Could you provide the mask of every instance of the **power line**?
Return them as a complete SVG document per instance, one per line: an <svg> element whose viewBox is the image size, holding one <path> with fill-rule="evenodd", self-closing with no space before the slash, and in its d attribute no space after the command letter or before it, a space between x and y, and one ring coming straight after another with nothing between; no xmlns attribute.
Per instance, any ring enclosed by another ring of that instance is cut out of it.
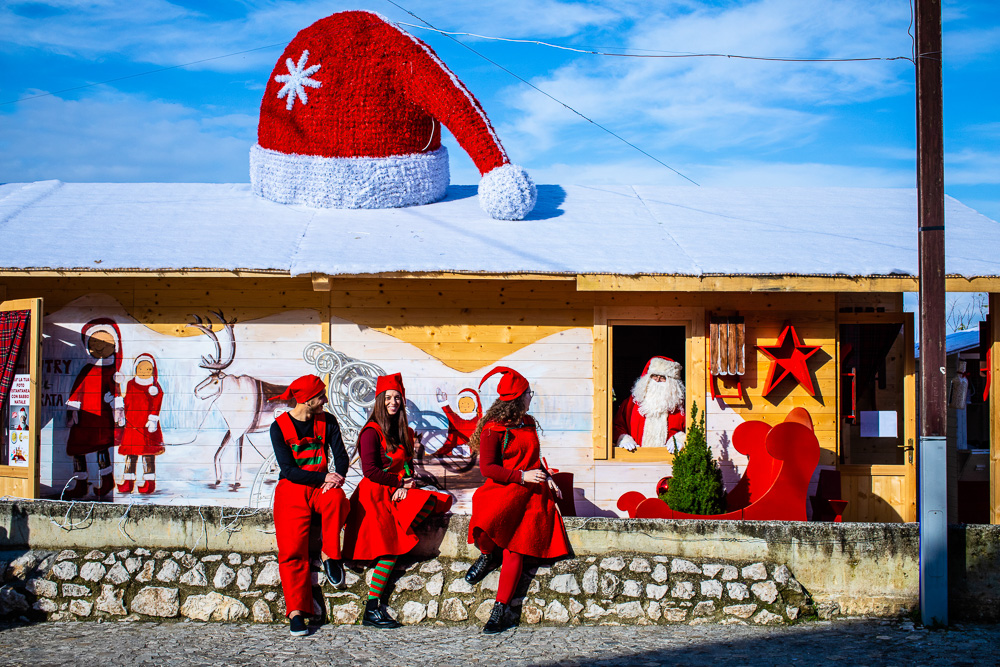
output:
<svg viewBox="0 0 1000 667"><path fill-rule="evenodd" d="M720 58L754 60L776 62L851 62L913 60L910 56L882 57L834 58L811 58L755 56L734 54L712 53L674 52L643 49L623 48L619 50L646 51L642 54L618 53L596 50L600 48L616 48L614 47L570 47L537 40L517 39L483 35L465 32L446 31L432 27L402 22L395 22L400 25L434 31L446 36L465 36L488 40L496 41L531 44L585 54L611 57L667 59L676 58Z"/></svg>
<svg viewBox="0 0 1000 667"><path fill-rule="evenodd" d="M586 116L572 107L531 83L515 73L446 33L439 31L446 37L490 63L540 93L564 107L573 113L629 146L676 174L698 187L700 184L634 144L597 122ZM429 26L433 29L437 30L432 24L401 6L392 0L385 0L391 4Z"/></svg>
<svg viewBox="0 0 1000 667"><path fill-rule="evenodd" d="M0 106L2 106L45 97L107 84L176 69L183 68L202 63L280 46L286 46L286 41L227 54L206 58L186 63L156 69L97 82L21 98L4 102L0 102Z"/></svg>

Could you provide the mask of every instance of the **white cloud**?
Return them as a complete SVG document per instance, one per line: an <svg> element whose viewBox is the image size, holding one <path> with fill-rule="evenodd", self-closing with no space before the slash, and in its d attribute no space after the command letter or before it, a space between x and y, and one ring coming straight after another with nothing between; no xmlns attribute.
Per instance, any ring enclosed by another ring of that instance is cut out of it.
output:
<svg viewBox="0 0 1000 667"><path fill-rule="evenodd" d="M41 180L55 178L66 181L91 182L163 181L168 182L248 182L248 151L255 138L257 116L234 114L213 116L205 110L111 91L104 91L76 102L53 96L33 100L0 117L0 182Z"/></svg>
<svg viewBox="0 0 1000 667"><path fill-rule="evenodd" d="M945 156L945 180L950 185L995 185L1000 184L1000 152L971 148L967 148L954 152L948 152Z"/></svg>

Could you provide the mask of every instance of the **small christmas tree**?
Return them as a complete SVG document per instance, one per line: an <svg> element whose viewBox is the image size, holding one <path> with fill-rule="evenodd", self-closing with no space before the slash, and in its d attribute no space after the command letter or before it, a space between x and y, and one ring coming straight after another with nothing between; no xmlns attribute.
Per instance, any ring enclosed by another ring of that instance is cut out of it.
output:
<svg viewBox="0 0 1000 667"><path fill-rule="evenodd" d="M692 418L689 426L684 446L678 451L675 446L672 477L664 499L672 510L686 513L707 515L720 514L725 511L725 495L722 479L721 471L707 444L704 412L699 420L697 403L692 408Z"/></svg>

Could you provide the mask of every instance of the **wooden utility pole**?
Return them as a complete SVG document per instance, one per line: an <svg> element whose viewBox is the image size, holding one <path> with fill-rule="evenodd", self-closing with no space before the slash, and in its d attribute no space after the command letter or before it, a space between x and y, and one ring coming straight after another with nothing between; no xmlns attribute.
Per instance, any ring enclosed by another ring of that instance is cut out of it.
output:
<svg viewBox="0 0 1000 667"><path fill-rule="evenodd" d="M947 575L947 472L946 438L947 426L946 371L945 260L944 177L941 0L915 0L916 56L918 231L919 263L920 381L919 395L921 428L918 457L920 486L920 600L922 620L927 625L948 623Z"/></svg>

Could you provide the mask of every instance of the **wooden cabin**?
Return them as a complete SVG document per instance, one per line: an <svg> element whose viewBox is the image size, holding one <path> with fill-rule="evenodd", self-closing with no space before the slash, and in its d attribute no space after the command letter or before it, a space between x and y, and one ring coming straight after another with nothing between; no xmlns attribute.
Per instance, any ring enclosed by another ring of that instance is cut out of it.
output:
<svg viewBox="0 0 1000 667"><path fill-rule="evenodd" d="M611 438L612 415L651 355L667 356L683 364L687 411L706 413L708 437L730 487L747 464L731 443L731 433L745 419L779 423L794 406L810 411L822 450L819 470L839 470L846 521L915 521L917 444L913 315L903 310L903 293L917 291L916 193L912 190L813 188L762 189L540 186L538 207L524 222L494 221L479 210L473 186L452 186L445 201L425 206L385 210L320 210L275 204L253 196L246 185L182 184L68 184L52 181L0 185L0 228L10 240L0 261L0 291L8 309L35 302L42 314L18 363L33 382L26 428L32 445L26 466L0 467L0 494L59 497L74 474L73 457L67 454L73 389L94 358L89 331L109 330L115 352L98 352L116 371L110 406L128 413L151 384L137 384L140 357L154 367L162 452L155 455L155 492L110 493L113 501L268 506L276 477L266 428L281 406L267 400L298 375L317 372L328 380L330 404L350 444L365 420L374 376L384 372L404 374L409 421L421 438L417 462L426 476L458 497L457 512L469 511L471 493L482 481L465 441L479 414L495 400L496 376L479 386L484 375L497 364L515 368L528 377L536 394L531 408L543 429L543 454L551 468L572 473L576 512L584 516L617 516L616 500L629 489L653 496L657 481L670 474L671 447L621 450ZM946 204L948 291L989 292L991 313L1000 305L1000 225L950 198ZM989 405L992 521L1000 508L1000 414L995 400ZM123 433L148 427L125 419L110 450L118 481L129 459L119 454ZM1000 362L998 318L992 318L992 373ZM85 455L90 485L96 485L99 465L94 452ZM805 356L799 378L779 362Z"/></svg>

